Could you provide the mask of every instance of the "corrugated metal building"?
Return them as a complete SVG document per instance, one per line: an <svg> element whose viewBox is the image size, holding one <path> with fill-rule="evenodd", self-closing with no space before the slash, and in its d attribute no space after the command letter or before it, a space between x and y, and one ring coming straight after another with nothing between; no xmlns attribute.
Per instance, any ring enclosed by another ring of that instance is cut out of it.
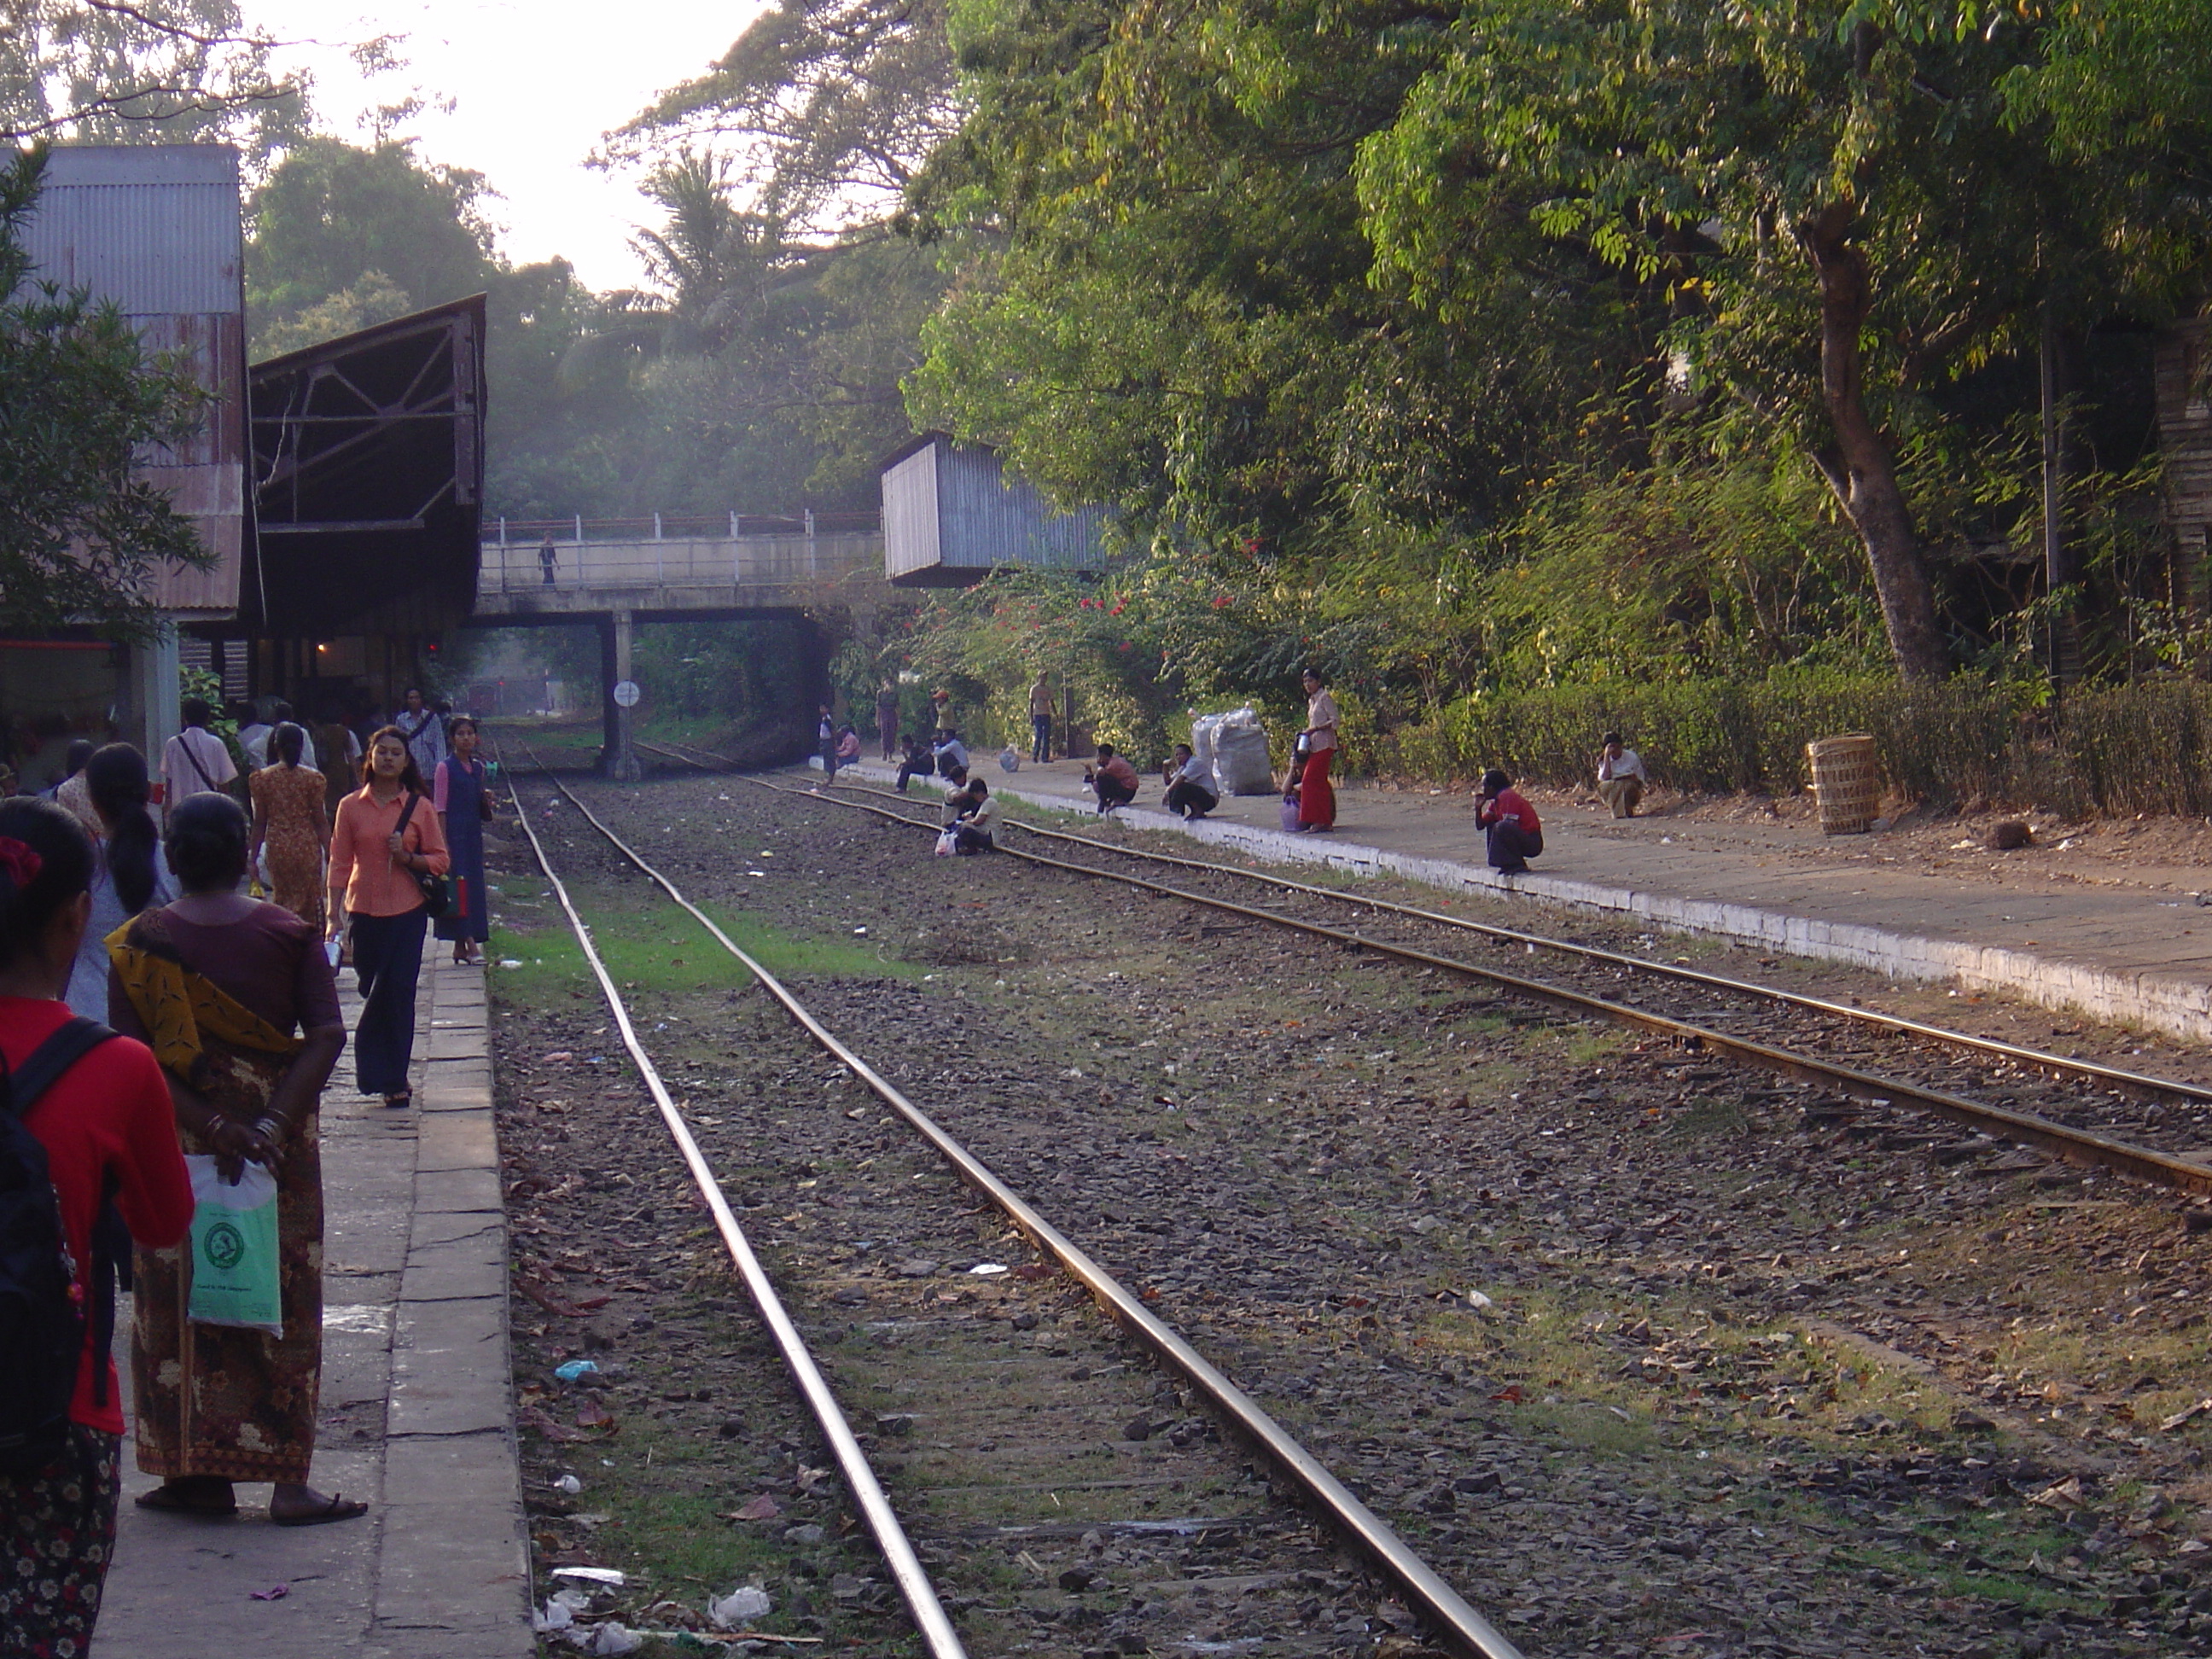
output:
<svg viewBox="0 0 2212 1659"><path fill-rule="evenodd" d="M192 437L142 454L139 474L166 489L216 558L208 570L159 568L152 581L155 603L177 623L218 623L235 616L252 531L246 476L247 450L241 208L238 152L226 145L59 146L48 154L40 196L24 236L35 277L114 301L151 349L179 355L210 398L206 418ZM178 725L179 639L173 627L155 644L118 651L93 641L46 641L6 647L9 746L24 779L37 783L75 734L102 738L113 731L153 754ZM50 675L56 663L112 662L109 673L76 676L64 695ZM54 695L27 702L23 684L55 687Z"/></svg>
<svg viewBox="0 0 2212 1659"><path fill-rule="evenodd" d="M1105 509L1089 506L1060 514L1031 484L1006 476L997 453L987 448L956 447L945 434L921 434L887 458L881 472L886 577L901 586L962 586L979 580L995 567L1018 566L1079 571L1101 568Z"/></svg>
<svg viewBox="0 0 2212 1659"><path fill-rule="evenodd" d="M180 354L212 399L207 421L191 440L143 457L141 474L166 489L218 560L210 570L163 568L156 580L156 603L180 620L217 620L236 613L246 532L246 356L239 155L221 145L57 147L48 155L41 194L25 239L38 277L114 301L152 350Z"/></svg>

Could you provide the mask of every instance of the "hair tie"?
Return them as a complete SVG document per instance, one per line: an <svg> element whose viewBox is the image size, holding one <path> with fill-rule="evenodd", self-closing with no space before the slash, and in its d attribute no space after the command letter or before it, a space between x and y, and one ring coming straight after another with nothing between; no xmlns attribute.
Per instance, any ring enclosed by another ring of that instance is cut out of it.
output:
<svg viewBox="0 0 2212 1659"><path fill-rule="evenodd" d="M11 837L0 836L0 871L4 871L19 891L35 880L43 866L43 860L40 854L26 842Z"/></svg>

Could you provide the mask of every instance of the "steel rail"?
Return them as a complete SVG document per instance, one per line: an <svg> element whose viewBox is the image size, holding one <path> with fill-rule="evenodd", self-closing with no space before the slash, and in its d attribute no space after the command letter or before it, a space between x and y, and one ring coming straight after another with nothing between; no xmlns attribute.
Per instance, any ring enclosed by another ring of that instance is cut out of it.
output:
<svg viewBox="0 0 2212 1659"><path fill-rule="evenodd" d="M1123 884L1146 891L1492 984L1519 998L1651 1031L1789 1077L1838 1088L1854 1098L1875 1104L1905 1103L1985 1133L2040 1149L2071 1164L2112 1170L2151 1183L2199 1195L2212 1195L2212 1169L2035 1115L1976 1102L1962 1096L1780 1048L1703 1025L1494 969L1127 875L1006 847L1004 855L1043 866ZM744 781L781 793L831 801L915 828L935 827L866 801L826 795L736 773Z"/></svg>
<svg viewBox="0 0 2212 1659"><path fill-rule="evenodd" d="M841 1408L746 1237L696 1140L635 1032L627 1009L564 883L556 872L524 807L520 789L514 791L517 817L574 929L610 1006L623 1041L712 1215L715 1226L834 1454L933 1659L966 1659L964 1647ZM745 960L764 983L775 984L756 963Z"/></svg>
<svg viewBox="0 0 2212 1659"><path fill-rule="evenodd" d="M1085 1286L1104 1310L1208 1399L1235 1431L1253 1444L1321 1510L1340 1535L1373 1562L1427 1619L1439 1636L1476 1659L1521 1659L1520 1650L1406 1546L1389 1528L1296 1441L1254 1400L1143 1304L1141 1299L1063 1234L911 1100L820 1023L797 998L665 876L603 823L556 775L547 774L553 784L617 849L694 918L773 995L803 1028L937 1149L960 1176L1000 1211L1024 1236Z"/></svg>
<svg viewBox="0 0 2212 1659"><path fill-rule="evenodd" d="M1115 844L1018 821L1012 821L1030 836L1085 847L1122 857L1241 878L1285 890L1365 908L1711 989L1835 1018L1919 1040L1949 1045L2151 1098L2187 1104L2212 1104L2212 1086L2087 1061L1672 963L1653 962L1599 947L1440 913L1425 908L1301 882L1269 873ZM687 756L655 745L642 745L694 765ZM741 776L726 758L698 749ZM874 786L866 786L871 793L890 794Z"/></svg>

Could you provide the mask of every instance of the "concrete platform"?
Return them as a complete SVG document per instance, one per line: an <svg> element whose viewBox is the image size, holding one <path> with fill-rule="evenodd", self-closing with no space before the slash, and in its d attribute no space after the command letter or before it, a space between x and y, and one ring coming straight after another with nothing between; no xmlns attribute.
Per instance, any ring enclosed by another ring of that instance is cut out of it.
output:
<svg viewBox="0 0 2212 1659"><path fill-rule="evenodd" d="M1268 860L1397 875L1435 887L1511 902L1526 897L1867 968L1894 978L1945 982L2197 1041L2212 1041L2212 913L2197 904L2196 889L2212 888L2212 871L2185 865L2133 866L2122 879L2087 881L2040 860L1899 858L1881 834L1828 838L1804 823L1726 823L1663 814L1616 821L1601 809L1539 799L1547 849L1531 874L1507 878L1487 869L1468 797L1340 786L1337 830L1317 836L1282 831L1277 796L1229 798L1205 820L1188 823L1161 809L1158 780L1147 777L1135 803L1105 821L1176 833ZM1084 813L1100 828L1078 763L1026 763L1011 775L982 753L976 768L995 792L1029 804ZM890 782L896 769L866 761L857 770L871 782Z"/></svg>
<svg viewBox="0 0 2212 1659"><path fill-rule="evenodd" d="M266 1486L240 1488L241 1515L220 1522L137 1510L129 1500L154 1485L125 1449L125 1502L94 1651L119 1659L204 1659L232 1653L266 1659L520 1659L534 1652L507 1334L507 1251L491 1109L483 971L427 962L418 1012L415 1109L396 1113L353 1092L349 1054L324 1097L321 1120L326 1210L325 1357L314 1484L371 1503L362 1520L303 1529L275 1528L265 1518ZM349 970L339 975L349 1024L359 1012ZM282 1600L253 1599L282 1583Z"/></svg>

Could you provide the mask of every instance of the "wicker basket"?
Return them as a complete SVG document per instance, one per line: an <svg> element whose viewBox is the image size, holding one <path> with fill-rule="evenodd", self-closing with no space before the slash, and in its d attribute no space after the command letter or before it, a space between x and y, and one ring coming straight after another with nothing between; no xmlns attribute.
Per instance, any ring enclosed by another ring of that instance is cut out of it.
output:
<svg viewBox="0 0 2212 1659"><path fill-rule="evenodd" d="M1881 787L1875 739L1868 734L1849 734L1812 742L1807 747L1821 830L1827 835L1867 833L1878 814Z"/></svg>

